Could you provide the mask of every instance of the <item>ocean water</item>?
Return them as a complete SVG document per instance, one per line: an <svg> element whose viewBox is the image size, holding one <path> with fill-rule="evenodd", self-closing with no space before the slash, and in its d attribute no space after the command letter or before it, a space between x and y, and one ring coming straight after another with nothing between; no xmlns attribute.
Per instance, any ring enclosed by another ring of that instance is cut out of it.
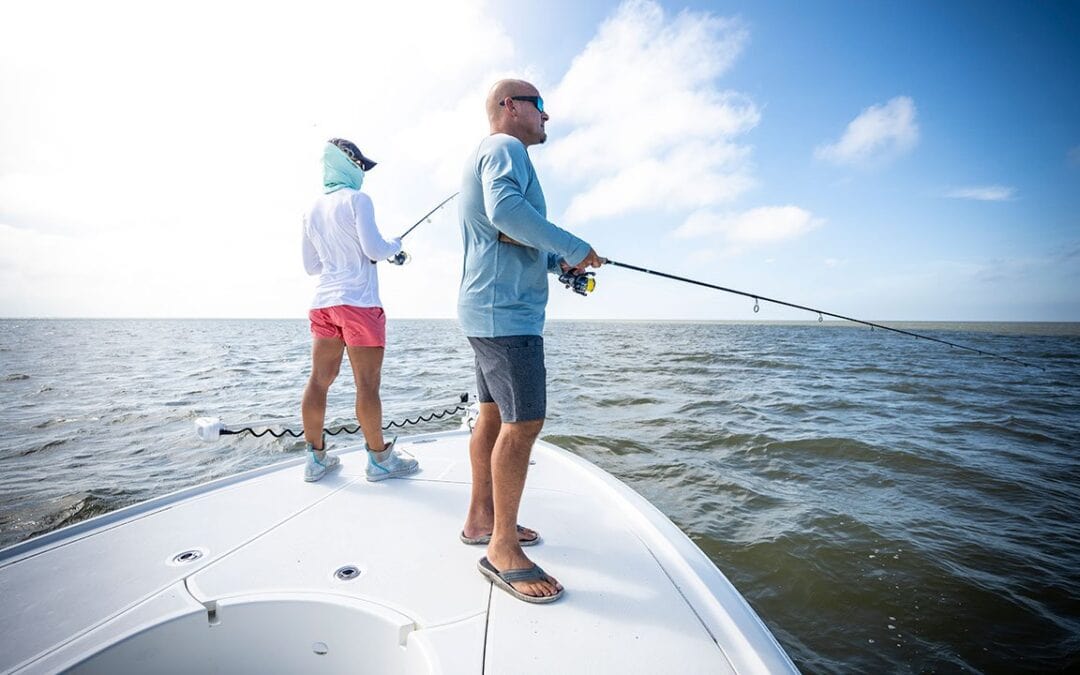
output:
<svg viewBox="0 0 1080 675"><path fill-rule="evenodd" d="M549 322L547 333L550 414L543 437L594 462L644 495L687 533L741 591L804 673L1077 672L1080 660L1080 324L908 324L901 327L1028 361L1045 369L1029 368L882 331L838 324L636 323ZM309 339L305 321L147 320L0 320L0 546L177 489L296 455L302 447L295 439L232 437L204 445L194 435L194 418L212 414L233 423L269 418L295 418L308 367ZM412 416L473 389L471 352L454 321L390 321L383 391L387 420ZM347 366L330 395L328 425L351 422L352 388ZM421 431L457 427L454 419L417 427Z"/></svg>

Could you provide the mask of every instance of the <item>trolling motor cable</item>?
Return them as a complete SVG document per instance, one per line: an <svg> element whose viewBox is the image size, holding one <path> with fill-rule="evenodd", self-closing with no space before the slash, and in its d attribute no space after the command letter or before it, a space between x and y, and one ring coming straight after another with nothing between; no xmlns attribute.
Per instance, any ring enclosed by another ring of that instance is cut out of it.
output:
<svg viewBox="0 0 1080 675"><path fill-rule="evenodd" d="M759 300L765 301L818 314L818 322L823 321L823 315L864 325L874 328L878 328L896 333L943 344L982 355L998 358L1028 367L1040 368L1045 371L1044 367L1028 363L1015 358L925 335L901 329L893 328L887 326L825 311L814 308L708 283L616 261L609 259L605 259L605 263L645 273L738 295L754 299L754 313L759 311Z"/></svg>
<svg viewBox="0 0 1080 675"><path fill-rule="evenodd" d="M403 239L417 227L424 222L430 222L429 217L444 206L451 200L459 194L459 192L455 192L441 202L422 217L402 234L398 238ZM386 261L399 266L406 264L412 259L410 255L402 251L390 258ZM371 263L377 263L377 261L372 260Z"/></svg>
<svg viewBox="0 0 1080 675"><path fill-rule="evenodd" d="M256 431L252 426L235 429L226 428L219 418L200 417L196 421L198 434L204 441L215 441L220 435L237 435L246 433L259 437L269 434L275 438L281 438L287 436L298 438L303 436L303 429L296 430L287 428L276 431L268 425L260 431ZM415 419L407 417L401 421L391 421L381 427L384 431L395 427L402 428L409 426L444 418L451 415L468 410L469 398L468 393L462 393L458 404L450 408L446 408L440 412L433 412L429 415L418 415ZM345 425L333 429L324 428L323 433L333 436L340 434L355 434L361 431L360 425Z"/></svg>

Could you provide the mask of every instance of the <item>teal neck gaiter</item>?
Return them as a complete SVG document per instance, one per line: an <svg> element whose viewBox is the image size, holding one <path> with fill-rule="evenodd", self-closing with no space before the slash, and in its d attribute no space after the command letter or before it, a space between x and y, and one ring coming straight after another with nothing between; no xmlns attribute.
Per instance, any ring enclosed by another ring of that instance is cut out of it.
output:
<svg viewBox="0 0 1080 675"><path fill-rule="evenodd" d="M323 179L324 193L328 194L343 188L350 188L359 190L363 182L364 176L364 171L350 160L346 154L333 144L327 144L323 154Z"/></svg>

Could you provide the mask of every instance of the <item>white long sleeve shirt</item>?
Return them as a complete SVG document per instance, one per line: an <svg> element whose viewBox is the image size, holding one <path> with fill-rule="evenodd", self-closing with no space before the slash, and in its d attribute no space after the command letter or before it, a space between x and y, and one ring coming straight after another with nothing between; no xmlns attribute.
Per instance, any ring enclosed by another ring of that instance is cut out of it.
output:
<svg viewBox="0 0 1080 675"><path fill-rule="evenodd" d="M376 226L372 201L369 196L357 190L345 188L319 197L303 221L303 258L305 269L309 275L320 275L312 305L312 309L342 305L361 307L381 307L376 267L372 262L386 259L401 251L401 238L385 240Z"/></svg>

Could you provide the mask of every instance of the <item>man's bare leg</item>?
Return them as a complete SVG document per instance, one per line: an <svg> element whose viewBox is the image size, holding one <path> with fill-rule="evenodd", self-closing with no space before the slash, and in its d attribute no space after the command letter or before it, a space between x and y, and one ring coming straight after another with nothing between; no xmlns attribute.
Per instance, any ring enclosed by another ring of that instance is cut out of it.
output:
<svg viewBox="0 0 1080 675"><path fill-rule="evenodd" d="M493 533L495 520L495 508L493 499L491 461L492 453L502 425L501 417L497 405L493 403L479 403L479 414L471 434L469 447L472 473L472 487L470 505L462 532L469 539ZM527 539L537 536L534 531L524 528L519 534Z"/></svg>
<svg viewBox="0 0 1080 675"><path fill-rule="evenodd" d="M490 458L491 474L491 489L494 508L494 523L491 540L487 549L488 560L499 571L532 567L533 563L523 552L518 539L517 525L518 511L527 473L532 446L542 428L544 419L501 424ZM520 592L537 597L555 595L562 587L553 577L551 582L540 580L516 582L511 584Z"/></svg>
<svg viewBox="0 0 1080 675"><path fill-rule="evenodd" d="M468 537L474 537L491 533L494 526L494 507L492 489L491 456L502 424L498 406L494 402L483 403L479 403L479 414L470 437L469 449L472 478L471 498L463 532Z"/></svg>

